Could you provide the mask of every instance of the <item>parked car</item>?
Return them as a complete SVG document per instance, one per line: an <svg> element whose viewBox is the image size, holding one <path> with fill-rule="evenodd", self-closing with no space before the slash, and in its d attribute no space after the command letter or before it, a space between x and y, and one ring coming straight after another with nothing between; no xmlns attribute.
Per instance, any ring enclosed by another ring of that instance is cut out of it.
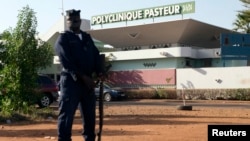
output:
<svg viewBox="0 0 250 141"><path fill-rule="evenodd" d="M41 95L37 96L40 98L37 100L37 104L38 104L40 108L49 107L51 104L52 103L57 100L59 96L58 91L58 87L53 79L52 79L48 76L44 74L40 74L39 73L37 82L38 84L38 89L36 89ZM4 89L0 90L0 95L2 95L6 92L3 90Z"/></svg>
<svg viewBox="0 0 250 141"><path fill-rule="evenodd" d="M48 76L43 74L39 74L38 77L38 82L37 80L39 87L39 93L40 91L42 95L41 96L38 101L39 108L40 107L42 108L50 106L55 100L56 102L59 96L58 90L59 92L58 86L55 81Z"/></svg>
<svg viewBox="0 0 250 141"><path fill-rule="evenodd" d="M111 102L109 101L118 100L122 100L127 98L127 96L124 91L120 88L114 87L110 84L106 83L102 83L104 84L103 87L103 97L104 101ZM100 84L97 84L96 88L95 89L95 94L97 99L99 99L100 89Z"/></svg>

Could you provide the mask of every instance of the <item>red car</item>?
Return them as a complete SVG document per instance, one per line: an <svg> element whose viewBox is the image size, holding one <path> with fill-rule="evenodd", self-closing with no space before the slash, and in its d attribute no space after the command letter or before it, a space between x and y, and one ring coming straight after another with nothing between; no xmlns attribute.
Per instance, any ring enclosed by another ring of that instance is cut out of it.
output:
<svg viewBox="0 0 250 141"><path fill-rule="evenodd" d="M39 90L42 94L42 95L39 100L38 103L39 107L41 107L41 108L50 106L50 104L57 100L59 96L58 92L59 90L57 85L55 81L48 76L47 75L39 74L38 81L39 86Z"/></svg>
<svg viewBox="0 0 250 141"><path fill-rule="evenodd" d="M41 95L38 100L37 103L38 104L40 108L42 108L50 106L50 104L57 100L59 96L58 91L59 91L58 87L53 79L52 79L48 76L43 74L39 74L38 77L37 84L38 82L38 88L37 90ZM3 88L0 92L0 95L3 95L5 92Z"/></svg>

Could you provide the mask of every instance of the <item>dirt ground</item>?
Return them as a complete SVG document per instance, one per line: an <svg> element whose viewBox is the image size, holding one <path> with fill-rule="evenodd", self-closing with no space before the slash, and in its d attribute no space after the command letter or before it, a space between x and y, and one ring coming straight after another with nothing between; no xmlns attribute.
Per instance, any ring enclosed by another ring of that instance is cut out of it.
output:
<svg viewBox="0 0 250 141"><path fill-rule="evenodd" d="M124 101L124 104L105 104L104 115L105 113L104 121L102 141L207 141L207 126L210 124L250 124L250 101L187 101L186 103L193 106L192 111L182 110L178 110L177 106L184 104L180 101L164 100L139 100L141 101L134 102L130 104L129 101ZM34 123L29 123L25 122L19 123L4 124L0 125L0 141L44 141L57 140L56 126L57 122L56 119L49 119L45 121ZM73 141L82 141L81 132L82 126L78 110L73 127L73 135L72 137ZM98 117L96 129L98 130Z"/></svg>

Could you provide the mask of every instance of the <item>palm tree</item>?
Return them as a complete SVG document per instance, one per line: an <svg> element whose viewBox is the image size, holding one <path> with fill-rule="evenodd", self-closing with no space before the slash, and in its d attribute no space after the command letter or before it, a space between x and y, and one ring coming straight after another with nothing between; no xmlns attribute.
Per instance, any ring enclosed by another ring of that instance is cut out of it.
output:
<svg viewBox="0 0 250 141"><path fill-rule="evenodd" d="M250 0L239 0L243 3L244 3L243 5L246 9L239 11L238 10L237 18L235 22L232 24L236 27L232 30L238 31L244 33L250 33Z"/></svg>

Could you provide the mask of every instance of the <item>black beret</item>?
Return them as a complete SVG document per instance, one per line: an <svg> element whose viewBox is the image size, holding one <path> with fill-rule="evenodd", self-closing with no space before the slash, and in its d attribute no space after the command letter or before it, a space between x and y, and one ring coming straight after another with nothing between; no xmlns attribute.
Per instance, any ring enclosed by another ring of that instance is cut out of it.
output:
<svg viewBox="0 0 250 141"><path fill-rule="evenodd" d="M66 15L70 17L71 16L80 16L80 12L82 12L80 10L70 9L72 10L67 10L66 13Z"/></svg>

